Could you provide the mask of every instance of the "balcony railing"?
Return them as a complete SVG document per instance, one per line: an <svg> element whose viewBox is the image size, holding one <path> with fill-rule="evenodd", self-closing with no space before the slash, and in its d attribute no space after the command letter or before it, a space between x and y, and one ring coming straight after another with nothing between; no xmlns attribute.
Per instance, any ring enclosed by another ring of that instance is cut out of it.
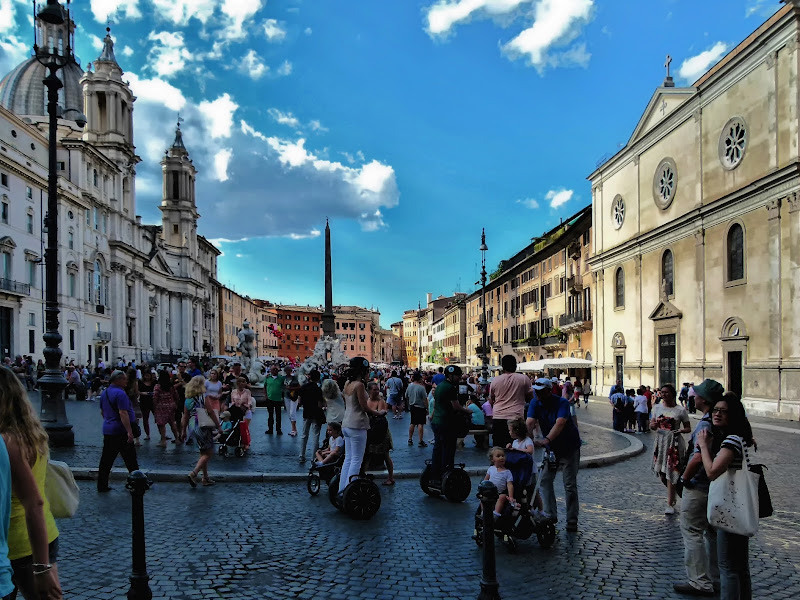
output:
<svg viewBox="0 0 800 600"><path fill-rule="evenodd" d="M20 295L30 295L30 286L31 285L4 278L0 278L0 290Z"/></svg>
<svg viewBox="0 0 800 600"><path fill-rule="evenodd" d="M576 313L561 315L559 318L559 327L567 327L571 325L581 325L592 321L591 311L580 311Z"/></svg>
<svg viewBox="0 0 800 600"><path fill-rule="evenodd" d="M111 332L101 331L94 331L94 340L101 341L110 342L112 336Z"/></svg>
<svg viewBox="0 0 800 600"><path fill-rule="evenodd" d="M570 293L574 293L578 294L582 292L583 288L581 281L578 275L574 275L567 278L566 283L567 289Z"/></svg>
<svg viewBox="0 0 800 600"><path fill-rule="evenodd" d="M521 340L511 341L512 348L530 347L538 346L540 341L538 337L531 337Z"/></svg>
<svg viewBox="0 0 800 600"><path fill-rule="evenodd" d="M553 335L547 336L542 339L542 346L551 346L558 345L566 343L566 335L562 333L563 334Z"/></svg>

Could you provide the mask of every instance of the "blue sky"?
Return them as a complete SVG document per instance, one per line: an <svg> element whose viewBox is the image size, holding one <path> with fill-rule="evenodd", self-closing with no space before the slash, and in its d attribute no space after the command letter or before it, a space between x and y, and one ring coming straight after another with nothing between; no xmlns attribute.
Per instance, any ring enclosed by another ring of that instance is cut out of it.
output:
<svg viewBox="0 0 800 600"><path fill-rule="evenodd" d="M220 246L219 280L242 293L283 303L320 304L323 298L323 229L329 216L333 233L334 303L379 307L386 327L431 292L435 295L472 291L478 276L480 229L486 227L489 268L525 246L529 240L591 202L587 176L601 159L625 144L656 87L663 81L665 56L670 53L677 85L690 84L781 6L777 0L344 0L78 0L71 5L77 25L76 50L84 66L98 55L105 26L110 23L118 61L135 92L135 143L142 160L137 169L137 211L147 223L159 220L160 156L172 140L178 111L184 119L184 138L198 171L199 231ZM29 1L0 0L0 71L4 74L28 55L31 42Z"/></svg>

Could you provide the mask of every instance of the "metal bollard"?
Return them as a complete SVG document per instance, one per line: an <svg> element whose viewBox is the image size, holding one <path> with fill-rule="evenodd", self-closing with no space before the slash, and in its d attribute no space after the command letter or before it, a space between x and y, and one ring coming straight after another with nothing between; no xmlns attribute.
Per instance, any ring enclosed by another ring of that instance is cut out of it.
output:
<svg viewBox="0 0 800 600"><path fill-rule="evenodd" d="M142 471L136 470L128 475L126 487L131 492L132 504L132 571L130 577L130 587L127 594L127 600L152 600L152 593L149 586L149 576L146 565L145 534L143 499L145 492L150 489L152 483Z"/></svg>
<svg viewBox="0 0 800 600"><path fill-rule="evenodd" d="M495 485L489 481L484 480L479 484L477 496L483 507L483 569L480 584L481 590L477 600L500 600L499 585L496 576L494 521L494 510L499 494Z"/></svg>

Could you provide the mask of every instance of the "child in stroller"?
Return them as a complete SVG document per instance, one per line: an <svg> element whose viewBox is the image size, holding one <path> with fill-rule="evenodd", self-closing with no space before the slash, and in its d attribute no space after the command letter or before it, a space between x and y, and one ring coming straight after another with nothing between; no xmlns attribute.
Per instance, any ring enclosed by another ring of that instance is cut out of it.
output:
<svg viewBox="0 0 800 600"><path fill-rule="evenodd" d="M220 444L218 452L222 457L228 455L228 448L233 448L236 457L240 457L244 455L249 444L246 444L242 434L244 421L244 410L240 407L236 405L231 405L228 410L222 413L223 421L223 432L219 439ZM224 425L226 422L231 425L229 428Z"/></svg>
<svg viewBox="0 0 800 600"><path fill-rule="evenodd" d="M332 422L327 425L326 436L326 441L322 448L316 452L314 461L309 470L307 488L311 496L319 493L322 479L329 485L334 475L339 472L344 459L344 441L340 423Z"/></svg>
<svg viewBox="0 0 800 600"><path fill-rule="evenodd" d="M494 534L503 539L511 550L516 549L516 539L525 540L535 533L542 548L549 548L555 539L555 528L551 520L538 510L533 509L533 500L537 495L542 469L548 468L549 452L545 452L544 458L536 475L533 474L533 460L531 455L525 452L509 448L505 453L505 466L511 473L512 481L509 485L509 491L513 490L517 502L506 501L501 507L499 500L495 510L495 516L500 512L500 517L494 516ZM475 531L473 538L480 547L483 543L484 519L480 505L475 513ZM496 451L502 449L494 448L491 455L495 455Z"/></svg>

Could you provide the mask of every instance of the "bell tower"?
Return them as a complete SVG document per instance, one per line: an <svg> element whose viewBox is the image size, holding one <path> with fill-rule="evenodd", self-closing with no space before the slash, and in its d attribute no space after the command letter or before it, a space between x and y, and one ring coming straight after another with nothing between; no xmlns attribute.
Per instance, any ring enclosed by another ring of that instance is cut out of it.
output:
<svg viewBox="0 0 800 600"><path fill-rule="evenodd" d="M133 134L133 106L135 99L128 84L122 79L123 72L116 59L114 52L114 43L110 33L110 28L106 28L106 32L101 53L94 62L94 72L90 62L81 80L83 91L83 109L88 122L84 130L83 139L101 150L103 154L117 164L120 175L114 178L113 188L110 192L113 199L122 200L118 208L129 220L135 217L135 165L141 160L135 153Z"/></svg>
<svg viewBox="0 0 800 600"><path fill-rule="evenodd" d="M162 214L162 237L165 243L176 248L187 248L191 256L196 255L197 241L196 224L199 217L195 201L195 186L196 172L183 141L180 125L182 119L179 117L175 133L175 140L161 161L163 178L161 210Z"/></svg>

